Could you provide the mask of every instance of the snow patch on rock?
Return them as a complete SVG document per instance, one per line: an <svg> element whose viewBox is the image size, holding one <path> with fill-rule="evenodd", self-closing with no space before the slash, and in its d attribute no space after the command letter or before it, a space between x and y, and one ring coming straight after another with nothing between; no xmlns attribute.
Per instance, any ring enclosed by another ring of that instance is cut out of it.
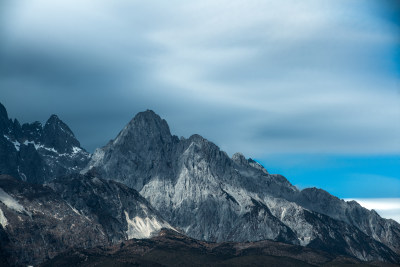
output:
<svg viewBox="0 0 400 267"><path fill-rule="evenodd" d="M80 212L67 202L65 202L72 210L73 212L80 216L82 216L82 214Z"/></svg>
<svg viewBox="0 0 400 267"><path fill-rule="evenodd" d="M2 210L0 208L0 226L1 224L3 228L7 226L8 224L8 222Z"/></svg>
<svg viewBox="0 0 400 267"><path fill-rule="evenodd" d="M147 217L143 218L137 216L132 219L129 218L129 215L127 211L124 211L128 227L128 229L126 232L128 239L137 238L139 239L144 238L148 238L152 236L155 232L158 232L164 227L170 228L169 225L162 222L159 222L155 217L151 218Z"/></svg>
<svg viewBox="0 0 400 267"><path fill-rule="evenodd" d="M72 154L74 155L82 151L82 149L78 147L75 146L71 149L73 149Z"/></svg>
<svg viewBox="0 0 400 267"><path fill-rule="evenodd" d="M20 145L22 145L17 141L13 141L6 135L3 136L10 142L13 143L14 146L17 151L21 150L20 149Z"/></svg>
<svg viewBox="0 0 400 267"><path fill-rule="evenodd" d="M0 201L10 209L14 210L18 212L23 213L23 212L27 213L27 212L23 206L19 204L17 200L16 200L2 189L1 187L0 190Z"/></svg>

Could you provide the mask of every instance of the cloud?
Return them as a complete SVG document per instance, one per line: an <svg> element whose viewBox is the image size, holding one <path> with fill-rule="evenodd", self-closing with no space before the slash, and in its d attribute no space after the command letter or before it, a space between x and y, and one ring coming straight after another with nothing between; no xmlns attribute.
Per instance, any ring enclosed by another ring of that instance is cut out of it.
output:
<svg viewBox="0 0 400 267"><path fill-rule="evenodd" d="M96 147L103 145L123 127L135 113L148 108L153 109L168 121L174 134L187 136L198 132L214 142L231 154L239 150L252 157L261 157L266 154L287 153L398 154L400 150L400 105L400 68L398 35L399 25L393 14L393 6L379 1L293 1L206 1L198 2L176 1L81 1L20 0L2 4L0 36L0 99L10 111L11 115L24 121L45 120L52 113L57 113L69 124L85 147L92 151Z"/></svg>

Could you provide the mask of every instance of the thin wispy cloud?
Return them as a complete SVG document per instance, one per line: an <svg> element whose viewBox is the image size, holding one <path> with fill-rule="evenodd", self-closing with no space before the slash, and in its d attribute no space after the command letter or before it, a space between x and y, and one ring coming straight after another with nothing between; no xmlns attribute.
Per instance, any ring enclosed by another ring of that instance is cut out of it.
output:
<svg viewBox="0 0 400 267"><path fill-rule="evenodd" d="M265 153L399 153L400 125L396 122L400 115L398 86L399 80L398 63L393 60L398 52L398 45L395 33L398 29L398 24L382 19L374 10L390 8L374 1L301 1L233 1L171 2L155 1L143 3L135 1L41 1L14 1L3 4L4 22L1 31L2 40L0 44L2 100L7 102L12 115L24 118L28 121L37 118L45 119L44 114L57 112L72 124L83 143L91 150L113 137L111 132L94 135L89 129L101 127L104 122L94 122L86 127L77 121L72 106L81 114L86 109L97 115L105 108L113 109L120 127L127 121L129 115L146 108L153 108L170 122L174 133L185 136L198 131L230 153L241 151L254 156L260 156ZM16 110L22 101L30 115ZM47 96L47 107L43 107L42 95ZM28 97L29 101L16 97L22 93ZM209 123L215 120L223 123Z"/></svg>

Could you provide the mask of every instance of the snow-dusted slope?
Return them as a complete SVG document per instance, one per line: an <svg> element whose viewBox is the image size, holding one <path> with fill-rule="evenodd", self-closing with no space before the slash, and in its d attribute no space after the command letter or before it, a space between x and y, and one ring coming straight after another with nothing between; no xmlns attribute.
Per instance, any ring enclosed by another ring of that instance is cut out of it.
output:
<svg viewBox="0 0 400 267"><path fill-rule="evenodd" d="M271 239L318 248L354 256L364 260L379 259L394 260L393 251L377 241L383 242L395 249L400 247L397 239L386 239L388 235L395 236L400 227L394 224L392 228L386 228L379 225L369 231L361 221L368 221L371 216L376 216L371 212L367 211L363 214L364 218L356 218L358 214L348 214L343 217L321 211L325 208L314 203L312 198L307 200L307 191L300 191L290 184L288 180L280 175L269 174L262 166L238 153L231 158L214 144L198 135L194 135L187 139L170 135L168 124L152 111L147 111L138 114L119 134L115 140L111 141L104 147L96 150L89 163L83 172L94 169L104 178L117 180L137 190L174 226L179 228L192 237L209 241L253 241L265 239ZM325 201L330 202L334 197L329 195ZM348 204L344 202L343 207L337 207L345 210Z"/></svg>

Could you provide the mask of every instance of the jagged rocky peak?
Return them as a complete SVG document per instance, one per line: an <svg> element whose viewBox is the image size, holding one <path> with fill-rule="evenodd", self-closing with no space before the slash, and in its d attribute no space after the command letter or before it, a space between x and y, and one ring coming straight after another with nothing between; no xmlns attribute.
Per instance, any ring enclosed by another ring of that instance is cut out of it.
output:
<svg viewBox="0 0 400 267"><path fill-rule="evenodd" d="M15 118L13 122L10 126L9 132L15 133L14 134L14 138L17 139L21 138L23 136L22 127L18 120L16 119Z"/></svg>
<svg viewBox="0 0 400 267"><path fill-rule="evenodd" d="M219 152L219 147L217 146L213 143L202 137L202 136L198 134L194 134L189 137L189 138L184 140L183 142L184 146L186 146L192 150L192 152L197 152L201 150L203 151L206 150L213 151L218 150Z"/></svg>
<svg viewBox="0 0 400 267"><path fill-rule="evenodd" d="M259 170L266 174L268 174L268 171L260 164L251 158L247 159L245 157L242 153L238 152L232 156L232 159L236 164L247 167L251 167Z"/></svg>
<svg viewBox="0 0 400 267"><path fill-rule="evenodd" d="M217 173L224 170L227 166L231 166L232 163L228 155L223 151L214 143L204 138L198 134L194 134L187 139L182 140L177 148L177 154L183 153L181 155L181 159L185 159L186 164L193 164L197 165L199 164L203 164L202 161L206 162L212 169L218 169Z"/></svg>
<svg viewBox="0 0 400 267"><path fill-rule="evenodd" d="M26 141L31 141L36 143L40 143L41 139L42 141L43 129L42 124L38 121L36 121L32 123L24 123L21 128L22 130L22 135L18 137L20 142L22 143Z"/></svg>
<svg viewBox="0 0 400 267"><path fill-rule="evenodd" d="M57 117L59 116L53 114L47 121L43 129L43 135L42 139L45 146L54 148L60 153L70 153L74 151L74 147L80 148L80 144L69 127L61 120Z"/></svg>
<svg viewBox="0 0 400 267"><path fill-rule="evenodd" d="M19 148L23 145L33 145L37 149L43 149L61 154L74 154L82 150L78 141L71 130L63 121L59 119L57 115L52 115L43 127L39 120L32 123L25 123L21 126L17 119L13 121L9 120L5 134L7 139L12 141L15 144L17 144L16 148L19 152Z"/></svg>
<svg viewBox="0 0 400 267"><path fill-rule="evenodd" d="M239 152L235 153L232 157L232 160L236 163L240 165L248 165L248 161L247 160L243 154Z"/></svg>
<svg viewBox="0 0 400 267"><path fill-rule="evenodd" d="M42 183L53 179L58 176L78 172L87 164L90 154L80 147L80 144L69 127L55 115L51 116L43 127L39 121L31 123L25 123L21 126L17 119L12 120L8 118L7 112L2 104L0 104L0 174L10 174L24 181L35 183Z"/></svg>
<svg viewBox="0 0 400 267"><path fill-rule="evenodd" d="M0 118L7 118L8 120L8 115L7 111L5 107L1 102L0 104Z"/></svg>
<svg viewBox="0 0 400 267"><path fill-rule="evenodd" d="M4 129L7 128L9 121L8 114L6 109L0 102L0 133L3 132Z"/></svg>
<svg viewBox="0 0 400 267"><path fill-rule="evenodd" d="M338 201L340 201L340 199L334 196L333 196L326 191L322 189L314 187L309 187L311 188L303 188L305 189L301 190L302 194L303 194L308 197L314 199L318 198L317 199L321 200L330 199L328 200L334 199Z"/></svg>
<svg viewBox="0 0 400 267"><path fill-rule="evenodd" d="M214 143L205 138L198 134L193 134L187 139L182 139L183 143L188 144L186 145L195 144L200 147L215 151L221 152L224 153L229 159L229 157L226 153L226 152L220 150L220 148Z"/></svg>
<svg viewBox="0 0 400 267"><path fill-rule="evenodd" d="M114 179L122 182L139 191L143 186L151 177L157 173L161 173L166 176L171 170L171 155L173 152L175 144L179 143L179 139L175 136L171 135L169 127L166 121L162 119L154 111L148 110L139 113L131 120L117 136L114 140L110 141L107 145L95 151L88 165L80 173L85 173L92 168L96 167L100 175L108 179ZM133 167L137 171L135 172L128 170ZM118 170L117 165L123 167Z"/></svg>
<svg viewBox="0 0 400 267"><path fill-rule="evenodd" d="M152 143L160 144L166 143L170 143L172 138L169 127L166 121L160 118L161 117L151 110L146 110L146 111L138 113L125 127L119 134L112 144L117 145L129 145L129 143L142 143L144 142L150 145Z"/></svg>
<svg viewBox="0 0 400 267"><path fill-rule="evenodd" d="M252 167L260 170L266 174L269 174L267 170L266 170L264 166L254 160L250 158L248 160L250 166L252 166Z"/></svg>
<svg viewBox="0 0 400 267"><path fill-rule="evenodd" d="M198 134L194 134L190 136L189 139L190 141L195 142L200 144L201 143L207 141L207 140L200 135Z"/></svg>

